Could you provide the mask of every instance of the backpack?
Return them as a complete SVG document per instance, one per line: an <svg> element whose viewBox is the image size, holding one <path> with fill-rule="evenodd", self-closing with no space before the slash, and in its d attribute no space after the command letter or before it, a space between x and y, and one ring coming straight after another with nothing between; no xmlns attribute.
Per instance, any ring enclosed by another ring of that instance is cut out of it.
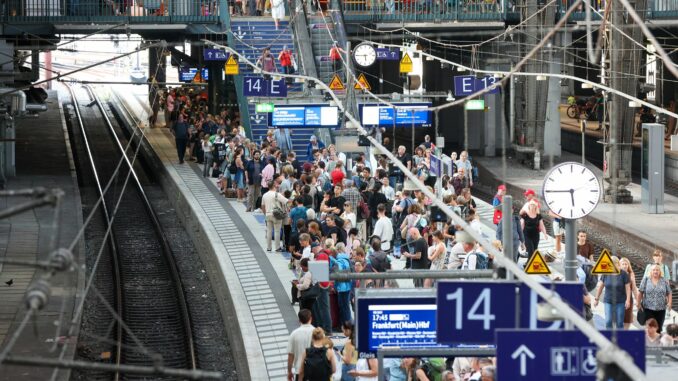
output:
<svg viewBox="0 0 678 381"><path fill-rule="evenodd" d="M582 264L582 269L586 275L584 284L587 290L587 291L591 292L596 288L597 282L597 278L595 275L591 274L593 268L593 264Z"/></svg>
<svg viewBox="0 0 678 381"><path fill-rule="evenodd" d="M371 211L367 203L361 198L358 204L358 216L361 220L365 220L370 218Z"/></svg>
<svg viewBox="0 0 678 381"><path fill-rule="evenodd" d="M462 266L462 269L468 269L468 259L471 255L475 255L476 257L476 269L478 270L485 269L489 269L489 258L486 254L477 252L472 252L467 255L467 256Z"/></svg>
<svg viewBox="0 0 678 381"><path fill-rule="evenodd" d="M332 375L330 362L327 358L327 351L326 347L316 348L312 346L306 349L306 357L304 361L304 381L329 380Z"/></svg>

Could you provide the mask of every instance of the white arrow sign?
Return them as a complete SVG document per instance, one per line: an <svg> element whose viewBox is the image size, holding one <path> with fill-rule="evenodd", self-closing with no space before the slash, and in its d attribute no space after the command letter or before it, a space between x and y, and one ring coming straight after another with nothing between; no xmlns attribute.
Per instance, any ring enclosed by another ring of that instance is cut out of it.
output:
<svg viewBox="0 0 678 381"><path fill-rule="evenodd" d="M250 119L256 123L257 124L261 123L265 118L265 116L263 115L257 114L254 116L250 116Z"/></svg>
<svg viewBox="0 0 678 381"><path fill-rule="evenodd" d="M535 356L534 353L530 349L524 345L522 345L513 352L511 356L514 360L520 357L520 372L521 376L526 376L527 372L526 365L526 361L527 357L534 360Z"/></svg>
<svg viewBox="0 0 678 381"><path fill-rule="evenodd" d="M247 33L242 31L242 30L241 26L238 26L237 31L237 32L233 34L241 40L244 38Z"/></svg>

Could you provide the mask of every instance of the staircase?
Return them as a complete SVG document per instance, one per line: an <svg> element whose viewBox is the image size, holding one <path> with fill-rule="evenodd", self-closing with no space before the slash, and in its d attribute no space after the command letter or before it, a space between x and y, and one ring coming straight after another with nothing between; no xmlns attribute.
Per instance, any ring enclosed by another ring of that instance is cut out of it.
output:
<svg viewBox="0 0 678 381"><path fill-rule="evenodd" d="M275 29L275 25L271 19L254 18L243 18L231 19L231 29L233 34L229 36L229 44L254 64L260 56L263 48L270 47L271 53L276 59L277 69L282 73L282 69L277 58L279 53L285 45L295 54L295 48L292 31L287 21L280 21L278 30ZM268 128L268 114L256 114L254 104L250 103L248 99L242 95L242 89L243 77L249 75L256 75L253 67L241 61L239 64L240 74L236 79L236 90L240 107L241 120L248 120L251 138L258 143L265 139ZM303 83L293 83L288 86L288 93L299 92L303 91ZM299 134L295 131L294 136L303 134Z"/></svg>
<svg viewBox="0 0 678 381"><path fill-rule="evenodd" d="M277 70L282 73L282 68L277 58L283 47L287 46L294 54L295 48L292 32L287 21L280 21L280 27L277 31L273 22L266 19L258 18L239 18L231 20L231 27L234 37L234 48L255 64L260 55L264 47L271 47L271 53L276 59ZM241 76L248 75L254 75L254 69L250 66L243 62L240 62L240 72ZM288 86L288 92L299 92L303 90L301 83L294 83Z"/></svg>
<svg viewBox="0 0 678 381"><path fill-rule="evenodd" d="M333 71L332 64L329 60L329 51L332 46L334 37L336 37L332 21L329 17L325 17L313 15L308 17L308 26L310 31L313 51L319 78L325 83L329 83L334 73Z"/></svg>

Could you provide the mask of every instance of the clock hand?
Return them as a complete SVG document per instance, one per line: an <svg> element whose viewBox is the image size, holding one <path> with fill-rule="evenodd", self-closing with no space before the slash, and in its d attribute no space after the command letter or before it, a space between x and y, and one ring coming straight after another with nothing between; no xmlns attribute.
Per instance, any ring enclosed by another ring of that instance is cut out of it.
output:
<svg viewBox="0 0 678 381"><path fill-rule="evenodd" d="M571 188L570 190L546 190L543 192L548 193L570 193L572 192Z"/></svg>
<svg viewBox="0 0 678 381"><path fill-rule="evenodd" d="M574 193L574 189L573 188L570 192L571 196L572 206L575 207Z"/></svg>

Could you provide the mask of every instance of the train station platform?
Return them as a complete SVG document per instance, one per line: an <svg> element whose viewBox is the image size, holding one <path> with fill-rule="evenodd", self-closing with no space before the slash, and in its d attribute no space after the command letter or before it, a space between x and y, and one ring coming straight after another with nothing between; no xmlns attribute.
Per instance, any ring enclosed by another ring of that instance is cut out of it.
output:
<svg viewBox="0 0 678 381"><path fill-rule="evenodd" d="M59 272L50 278L51 296L48 303L24 329L19 332L19 327L26 314L25 294L31 283L46 276L46 272L35 267L3 263L1 259L29 262L46 260L52 250L51 243L52 235L56 234L56 248L69 246L82 225L81 204L76 174L71 155L66 127L56 92L50 92L47 102L48 110L38 116L16 117L16 176L7 178L4 191L17 191L44 186L50 193L54 188L64 191L57 230L53 229L54 208L50 205L33 208L0 221L0 348L7 348L16 337L16 342L11 348L10 355L43 357L54 359L64 350L64 359L72 359L76 347L79 318L73 328L70 323L78 303L81 299L84 285L84 243L79 242L73 251L75 263L75 271ZM67 380L71 373L48 367L31 367L2 364L0 368L0 380L42 380L46 379ZM0 211L37 199L33 197L1 196L0 201ZM72 328L76 329L71 337L67 334Z"/></svg>

